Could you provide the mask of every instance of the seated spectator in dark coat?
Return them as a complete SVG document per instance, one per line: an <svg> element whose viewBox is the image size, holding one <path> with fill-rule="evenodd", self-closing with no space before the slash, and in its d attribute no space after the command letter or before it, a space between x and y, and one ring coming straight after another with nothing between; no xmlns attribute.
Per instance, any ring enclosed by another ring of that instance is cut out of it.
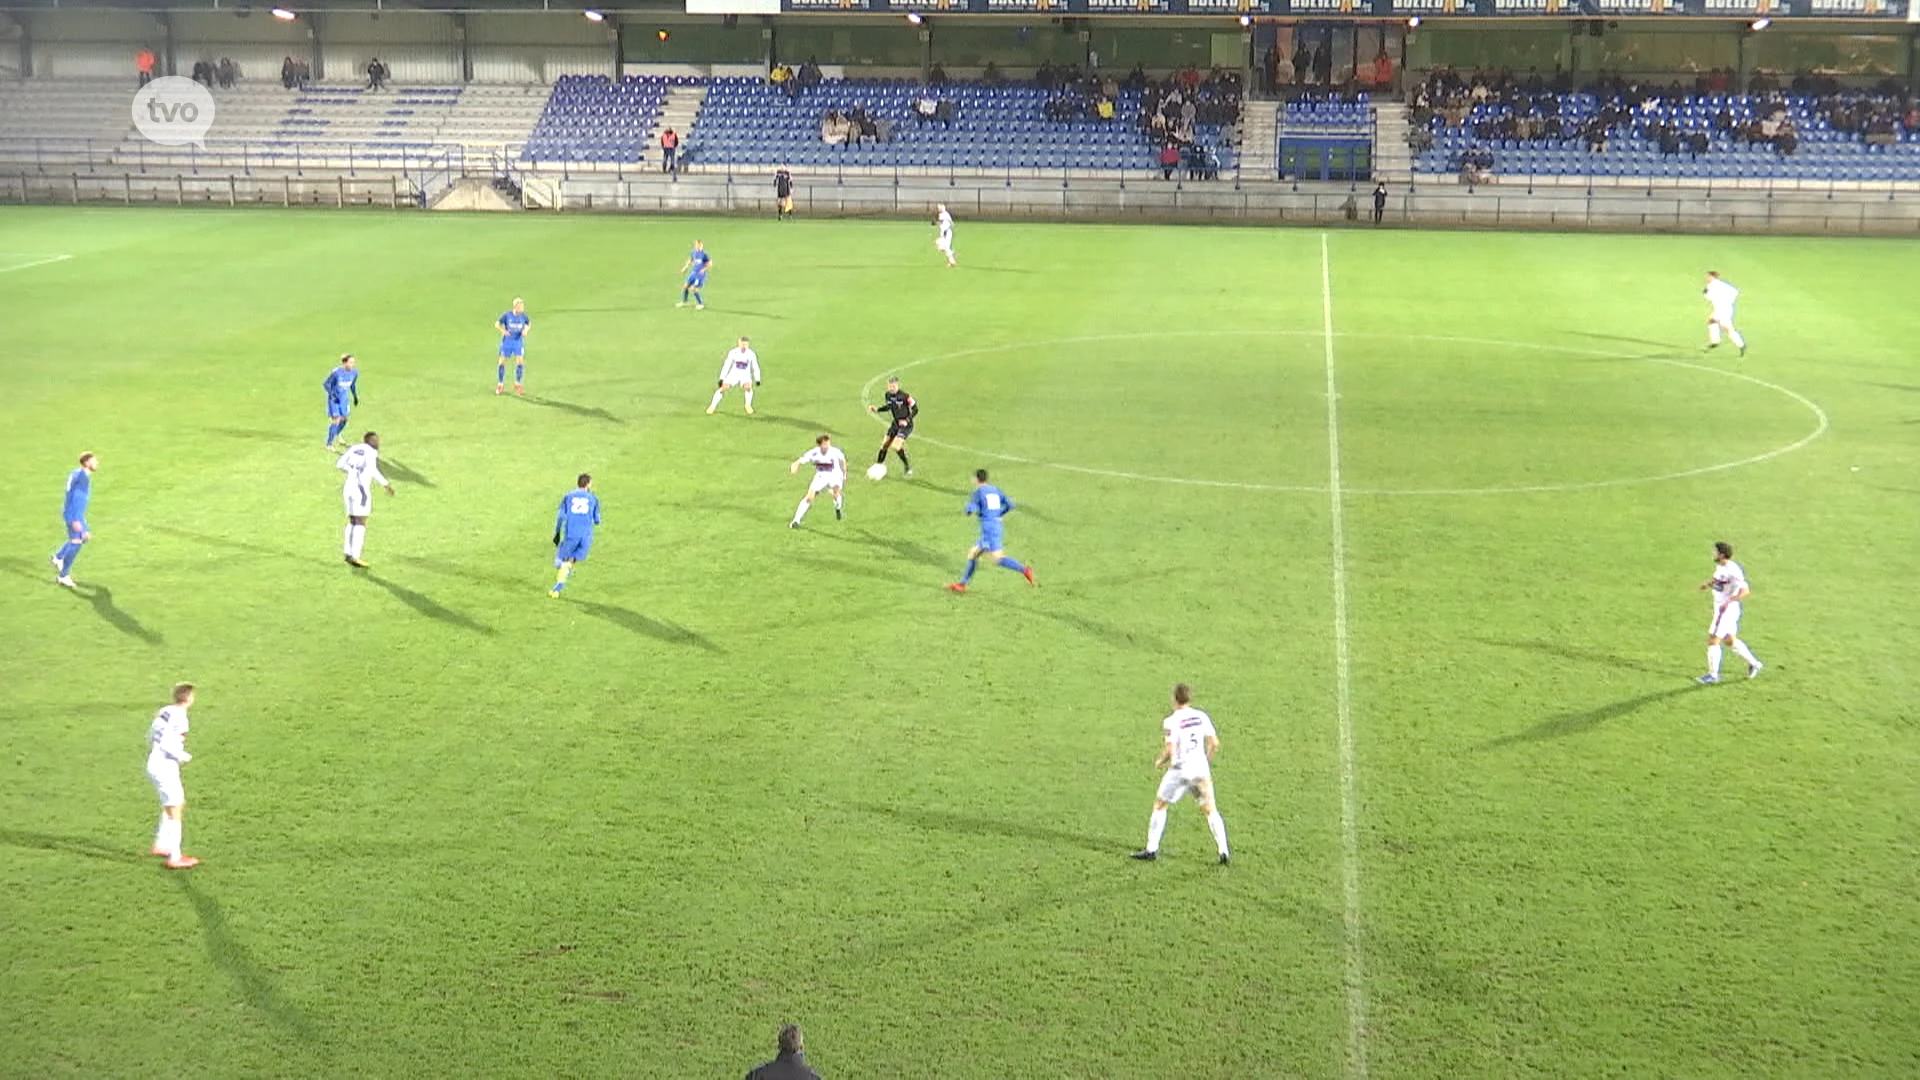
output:
<svg viewBox="0 0 1920 1080"><path fill-rule="evenodd" d="M944 98L936 103L934 119L942 124L947 130L952 128L954 116L954 106L952 101Z"/></svg>
<svg viewBox="0 0 1920 1080"><path fill-rule="evenodd" d="M941 64L935 62L931 67L928 77L928 84L934 86L942 86L948 82L948 76Z"/></svg>

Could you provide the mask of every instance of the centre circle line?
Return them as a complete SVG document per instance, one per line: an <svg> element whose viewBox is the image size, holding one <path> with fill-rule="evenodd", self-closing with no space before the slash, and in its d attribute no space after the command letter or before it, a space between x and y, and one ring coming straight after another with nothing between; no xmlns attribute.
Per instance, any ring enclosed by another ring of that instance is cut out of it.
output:
<svg viewBox="0 0 1920 1080"><path fill-rule="evenodd" d="M1557 493L1666 482L1745 467L1798 451L1828 432L1831 420L1820 405L1796 391L1743 372L1670 358L1594 349L1463 336L1364 332L1335 332L1332 337L1481 345L1660 364L1734 378L1777 393L1809 410L1817 420L1813 430L1792 443L1740 459L1661 474L1548 484L1491 486L1471 488L1340 488L1343 494L1376 497L1401 496L1434 497ZM1235 330L1153 331L1078 336L977 347L913 360L870 377L860 388L862 410L869 406L873 388L886 377L929 364L982 355L1053 346L1180 337L1323 337L1324 330ZM1327 485L1294 485L1228 481L1142 473L1063 463L984 449L917 435L915 441L986 458L1106 478L1236 490L1323 494L1331 493Z"/></svg>

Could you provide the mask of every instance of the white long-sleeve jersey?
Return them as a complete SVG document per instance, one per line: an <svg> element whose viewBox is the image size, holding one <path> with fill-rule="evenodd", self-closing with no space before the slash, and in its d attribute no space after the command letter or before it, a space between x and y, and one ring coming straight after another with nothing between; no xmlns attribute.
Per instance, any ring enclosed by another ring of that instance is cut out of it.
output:
<svg viewBox="0 0 1920 1080"><path fill-rule="evenodd" d="M721 380L749 378L757 384L761 379L761 371L755 351L749 347L739 346L730 350L725 359L720 374Z"/></svg>
<svg viewBox="0 0 1920 1080"><path fill-rule="evenodd" d="M390 486L388 479L382 474L377 464L379 454L377 450L363 442L354 445L341 455L335 466L346 475L345 490L367 494L375 483L383 487Z"/></svg>
<svg viewBox="0 0 1920 1080"><path fill-rule="evenodd" d="M189 729L189 720L187 707L175 704L160 709L152 721L149 731L149 770L171 763L176 765L191 761L192 755L186 750L185 739Z"/></svg>

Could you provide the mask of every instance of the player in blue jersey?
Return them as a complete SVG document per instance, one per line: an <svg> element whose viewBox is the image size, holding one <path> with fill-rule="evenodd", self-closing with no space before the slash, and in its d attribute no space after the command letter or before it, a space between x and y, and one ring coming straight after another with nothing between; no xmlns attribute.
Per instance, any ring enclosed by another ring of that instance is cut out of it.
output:
<svg viewBox="0 0 1920 1080"><path fill-rule="evenodd" d="M90 476L98 467L98 457L90 452L80 454L77 468L71 472L66 485L62 516L68 539L50 559L56 571L58 584L70 588L76 587L70 575L73 564L83 544L90 539L90 531L85 519L90 500Z"/></svg>
<svg viewBox="0 0 1920 1080"><path fill-rule="evenodd" d="M983 553L992 558L1001 566L1021 574L1030 585L1037 585L1033 570L1004 554L1002 517L1015 509L1015 505L1005 493L988 482L988 472L982 469L975 472L976 487L963 512L979 517L980 536L968 554L968 561L961 580L946 586L956 593L965 593Z"/></svg>
<svg viewBox="0 0 1920 1080"><path fill-rule="evenodd" d="M685 276L682 297L675 307L684 307L690 295L697 309L704 310L702 292L712 260L705 250L703 241L696 240L686 262L681 271Z"/></svg>
<svg viewBox="0 0 1920 1080"><path fill-rule="evenodd" d="M563 496L560 501L554 536L557 579L549 595L557 599L568 581L576 563L587 559L591 546L594 528L601 522L599 499L591 490L592 480L590 474L582 473L577 477L577 488Z"/></svg>
<svg viewBox="0 0 1920 1080"><path fill-rule="evenodd" d="M515 394L524 396L524 348L525 336L530 327L530 317L526 314L524 301L520 298L514 298L511 309L496 321L496 327L501 336L495 395L504 394L506 366L509 359L515 361L515 381L513 385Z"/></svg>
<svg viewBox="0 0 1920 1080"><path fill-rule="evenodd" d="M358 405L357 392L357 370L355 357L350 354L343 354L337 367L331 371L323 382L323 388L327 394L328 426L326 445L328 450L338 452L345 449L344 442L336 448L335 441L348 423L351 407Z"/></svg>

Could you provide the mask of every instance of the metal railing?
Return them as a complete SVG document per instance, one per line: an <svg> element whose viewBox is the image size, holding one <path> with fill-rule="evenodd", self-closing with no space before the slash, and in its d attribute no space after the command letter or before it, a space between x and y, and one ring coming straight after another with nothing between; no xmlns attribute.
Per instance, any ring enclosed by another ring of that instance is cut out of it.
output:
<svg viewBox="0 0 1920 1080"><path fill-rule="evenodd" d="M463 160L467 147L459 143L391 142L309 139L213 139L202 145L164 146L133 137L112 139L50 136L0 136L0 167L30 165L39 172L130 172L141 174L223 175L236 171L247 176L257 169L290 170L299 176L309 169L341 170L352 176L362 171L399 172L408 177L444 167L448 158Z"/></svg>

